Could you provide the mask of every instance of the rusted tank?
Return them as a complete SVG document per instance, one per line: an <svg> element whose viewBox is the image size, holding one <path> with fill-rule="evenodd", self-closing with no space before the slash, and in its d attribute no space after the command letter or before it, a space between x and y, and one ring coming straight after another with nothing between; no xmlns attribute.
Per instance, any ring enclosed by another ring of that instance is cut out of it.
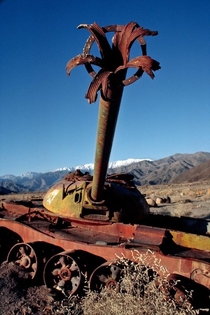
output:
<svg viewBox="0 0 210 315"><path fill-rule="evenodd" d="M118 174L106 175L124 86L132 83L141 77L144 72L153 78L153 71L160 69L159 63L146 55L146 43L143 36L155 36L157 32L144 29L132 21L124 26L118 25L102 27L95 23L88 25L80 25L79 28L86 28L91 32L82 53L69 61L66 68L68 75L74 66L83 64L93 79L87 92L86 97L90 104L96 100L98 91L100 94L98 123L94 170L93 176L78 170L68 174L48 191L43 200L43 204L34 200L29 203L6 202L2 201L0 215L0 238L1 260L13 261L21 266L30 279L42 279L47 286L68 296L82 291L85 274L90 283L90 288L95 289L115 284L118 280L120 269L116 264L116 256L123 256L130 260L135 260L133 250L143 254L148 251L148 255L155 255L168 270L171 278L181 281L183 285L179 287L181 294L185 295L185 287L193 289L196 294L202 291L208 298L210 291L210 239L206 227L208 223L204 220L164 217L151 215L146 200L134 184L132 174ZM129 60L130 49L135 39L139 42L143 55ZM95 41L100 51L101 58L92 56L89 51ZM129 67L138 69L131 78L126 78L126 72ZM111 47L106 37L106 32L114 32ZM93 70L92 64L101 67L98 73Z"/></svg>

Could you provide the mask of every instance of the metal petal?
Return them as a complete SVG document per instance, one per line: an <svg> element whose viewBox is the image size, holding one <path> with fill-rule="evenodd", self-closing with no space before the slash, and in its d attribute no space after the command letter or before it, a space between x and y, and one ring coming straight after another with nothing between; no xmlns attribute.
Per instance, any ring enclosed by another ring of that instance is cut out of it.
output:
<svg viewBox="0 0 210 315"><path fill-rule="evenodd" d="M125 44L130 36L134 30L136 26L137 26L139 25L135 22L131 22L127 24L123 27L121 34L122 35L121 42L120 44L125 45Z"/></svg>
<svg viewBox="0 0 210 315"><path fill-rule="evenodd" d="M97 23L94 23L89 25L87 24L81 24L77 27L80 28L87 28L91 33L93 35L98 47L101 54L102 58L107 58L110 56L111 52L111 48L105 34L103 30Z"/></svg>
<svg viewBox="0 0 210 315"><path fill-rule="evenodd" d="M118 39L119 41L118 45L118 49L119 49L122 55L124 65L128 61L129 55L128 44L128 40L131 34L135 28L138 24L134 22L131 22L124 26L121 32L120 38Z"/></svg>
<svg viewBox="0 0 210 315"><path fill-rule="evenodd" d="M146 55L146 41L144 40L144 36L155 36L159 33L156 31L151 31L148 29L143 29L142 27L138 27L140 28L135 29L130 36L128 40L128 49L130 49L134 41L136 40L140 43L142 50L142 54L145 55Z"/></svg>
<svg viewBox="0 0 210 315"><path fill-rule="evenodd" d="M134 58L131 60L125 65L121 66L116 69L115 73L123 69L132 68L136 68L140 69L140 68L144 71L152 78L154 78L154 74L153 74L152 70L155 71L160 69L160 63L148 56L140 56L135 58Z"/></svg>
<svg viewBox="0 0 210 315"><path fill-rule="evenodd" d="M93 55L88 55L80 54L73 58L67 63L66 67L66 71L69 76L71 71L75 66L76 66L88 63L96 65L100 67L102 67L103 66L102 61L100 58L92 56Z"/></svg>
<svg viewBox="0 0 210 315"><path fill-rule="evenodd" d="M158 34L158 32L156 31L151 31L148 29L144 29L140 27L136 29L131 33L131 34L128 40L129 42L130 47L134 41L135 40L140 37L147 36L154 36Z"/></svg>
<svg viewBox="0 0 210 315"><path fill-rule="evenodd" d="M106 96L107 87L108 81L108 79L109 75L113 72L108 71L104 71L102 68L94 78L90 85L85 97L89 100L88 101L90 104L96 101L97 98L97 94L98 90L102 87L103 94Z"/></svg>

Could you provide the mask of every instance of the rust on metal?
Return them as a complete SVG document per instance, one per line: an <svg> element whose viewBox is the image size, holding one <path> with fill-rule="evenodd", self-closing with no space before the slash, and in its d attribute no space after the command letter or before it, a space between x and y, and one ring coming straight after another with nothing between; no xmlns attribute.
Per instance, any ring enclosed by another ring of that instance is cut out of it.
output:
<svg viewBox="0 0 210 315"><path fill-rule="evenodd" d="M132 249L136 250L140 253L146 253L150 247L151 251L156 247L150 245L150 239L147 243L143 244L139 238L134 242L131 243L132 246L125 246L130 244L129 238L123 240L119 238L119 243L113 242L107 243L104 241L107 240L105 233L97 233L97 241L96 241L90 245L90 238L84 237L83 241L79 240L79 236L82 232L79 232L77 237L70 237L72 228L69 232L59 233L59 230L50 230L48 225L42 226L40 221L39 226L39 230L28 223L13 221L7 221L7 228L15 233L19 234L21 230L21 238L24 243L31 243L41 238L42 242L53 244L64 250L68 250L69 248L77 250L81 250L89 252L95 255L98 255L108 261L113 259L117 255L120 257L124 256L128 259L135 260L135 258ZM186 257L182 257L169 255L164 255L160 250L156 250L155 255L157 259L161 259L161 263L163 266L167 266L169 273L177 273L186 277L190 278L190 275L205 286L210 284L207 275L210 269L209 263L202 260L190 259ZM126 234L126 225L118 224L116 231L120 232L120 235ZM130 231L127 235L135 237L137 226L130 227ZM202 276L198 277L198 272L195 276L195 270L202 270ZM0 220L0 227L5 226L5 220ZM161 236L162 231L158 231L157 234L159 239L158 244ZM145 231L143 226L142 233ZM85 229L83 229L83 233L85 233ZM153 234L155 236L155 230ZM104 246L106 244L106 250ZM152 267L152 260L151 262L150 261ZM96 230L97 232L97 225ZM152 258L152 251L151 256Z"/></svg>
<svg viewBox="0 0 210 315"><path fill-rule="evenodd" d="M100 27L97 23L89 24L82 24L77 28L86 28L91 34L84 46L83 53L71 59L67 64L66 68L68 76L75 66L84 64L88 72L93 78L86 95L89 103L95 102L97 98L97 92L100 91L100 101L98 121L98 131L97 135L93 182L91 194L92 199L97 201L101 199L103 194L103 187L108 165L118 115L124 86L132 83L141 77L144 71L152 78L154 78L154 71L160 69L159 62L146 55L146 44L144 36L153 36L158 34L158 32L142 28L136 22L130 22L124 26L120 25L113 25L104 27ZM130 50L135 40L138 40L142 50L142 56L137 57L129 60ZM102 57L101 58L91 55L90 50L95 41ZM129 78L126 78L126 73L128 68L136 68L137 70L135 74ZM106 37L106 32L114 32L112 40L112 47L109 43ZM97 74L91 65L95 65L101 68Z"/></svg>
<svg viewBox="0 0 210 315"><path fill-rule="evenodd" d="M201 284L208 288L210 291L210 268L209 268L205 270L198 268L194 270L193 271L190 276L191 279L197 283Z"/></svg>
<svg viewBox="0 0 210 315"><path fill-rule="evenodd" d="M96 290L101 283L108 287L117 289L119 284L120 266L116 264L116 257L123 257L134 262L138 262L138 255L146 255L145 265L164 276L165 270L156 270L156 263L159 259L162 265L166 267L169 274L169 279L176 279L188 285L193 289L195 285L201 286L205 293L210 291L210 266L209 237L202 235L202 239L207 246L206 250L200 248L200 243L196 240L193 244L193 234L186 233L191 240L191 248L185 247L185 240L182 236L183 232L171 230L139 224L129 224L91 221L80 219L62 219L55 216L49 216L49 211L35 203L25 204L3 202L1 206L0 232L7 236L8 246L12 245L7 257L7 261L13 261L21 267L30 279L35 279L42 269L45 284L49 287L54 288L65 295L77 294L82 287L82 274L87 273L91 288ZM177 286L174 300L178 299L179 295L185 293ZM104 277L107 273L111 274L108 278ZM116 176L109 176L114 180ZM120 174L118 180L122 180Z"/></svg>

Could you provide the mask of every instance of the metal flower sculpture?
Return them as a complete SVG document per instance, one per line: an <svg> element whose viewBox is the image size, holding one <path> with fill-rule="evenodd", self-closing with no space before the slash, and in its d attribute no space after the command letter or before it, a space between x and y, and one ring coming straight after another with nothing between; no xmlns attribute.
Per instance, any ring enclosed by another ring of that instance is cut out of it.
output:
<svg viewBox="0 0 210 315"><path fill-rule="evenodd" d="M93 185L91 195L94 200L99 200L107 170L114 134L118 114L124 86L132 83L141 77L144 71L152 78L154 78L153 71L160 69L159 63L146 55L146 43L143 36L153 36L158 34L158 32L142 28L136 22L131 22L124 26L116 25L101 27L96 23L88 25L84 24L79 25L78 28L85 28L89 30L91 34L88 39L83 49L83 53L71 59L66 65L67 74L70 75L71 70L78 65L85 65L88 72L93 78L86 94L89 103L96 102L98 90L100 93L100 103L98 127L97 145L96 150ZM139 42L143 55L129 60L130 50L135 40ZM101 58L91 55L90 50L95 41L101 54ZM136 68L137 70L135 74L129 78L126 78L127 68ZM106 32L115 32L112 41L112 48L106 37ZM93 70L92 64L101 68L97 73Z"/></svg>

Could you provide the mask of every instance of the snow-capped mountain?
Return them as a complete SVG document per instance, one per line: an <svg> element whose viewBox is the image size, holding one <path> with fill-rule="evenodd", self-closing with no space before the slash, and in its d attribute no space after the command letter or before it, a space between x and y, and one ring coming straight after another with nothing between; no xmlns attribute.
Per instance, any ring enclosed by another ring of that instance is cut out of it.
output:
<svg viewBox="0 0 210 315"><path fill-rule="evenodd" d="M75 167L64 167L56 169L46 173L66 172L72 172L76 170L76 169L80 169L81 171L88 172L92 173L94 168L94 163L88 163L90 164L79 165ZM33 179L41 175L41 174L45 174L45 173L37 172L27 172L27 173L19 175L16 176L11 174L7 174L2 176L0 176L0 180L9 180L14 181L23 179ZM152 161L148 159L136 159L128 158L130 159L116 161L114 162L110 162L108 167L113 169L116 168L123 166L125 166L145 160Z"/></svg>
<svg viewBox="0 0 210 315"><path fill-rule="evenodd" d="M17 178L22 179L20 178L25 178L32 179L40 175L42 173L38 172L27 172L27 173L19 175L16 176L11 174L7 174L2 176L0 176L0 179L15 180Z"/></svg>
<svg viewBox="0 0 210 315"><path fill-rule="evenodd" d="M59 168L51 171L52 172L64 171L71 172L75 170L75 168L73 167L61 167L63 168Z"/></svg>
<svg viewBox="0 0 210 315"><path fill-rule="evenodd" d="M153 161L150 159L134 159L130 158L126 160L121 160L114 162L110 162L109 164L109 168L113 168L112 169L117 167L128 166L128 165L144 161Z"/></svg>
<svg viewBox="0 0 210 315"><path fill-rule="evenodd" d="M27 172L27 173L20 175L20 177L25 178L25 177L29 179L31 179L40 175L42 173L38 172Z"/></svg>
<svg viewBox="0 0 210 315"><path fill-rule="evenodd" d="M144 160L152 161L148 159L138 159L128 158L130 159L116 161L114 162L110 162L108 166L108 168L110 168L112 169L124 166L128 166L128 165L140 162ZM80 169L82 171L89 171L87 172L92 173L94 168L94 164L92 163L88 163L90 164L79 165L74 168L76 169Z"/></svg>
<svg viewBox="0 0 210 315"><path fill-rule="evenodd" d="M83 172L88 172L92 175L93 174L94 164L89 162L89 164L79 165L75 167L65 167L56 169L49 172L44 173L36 172L28 172L24 174L16 176L9 174L0 176L0 193L3 187L13 192L35 191L39 190L40 191L46 190L57 181L61 180L62 177L69 172L72 172L79 168ZM143 159L131 159L119 161L109 163L109 170L114 173L114 169L119 167L124 166L132 165L133 163L137 163Z"/></svg>
<svg viewBox="0 0 210 315"><path fill-rule="evenodd" d="M149 159L132 159L122 160L114 162L110 162L107 171L108 174L119 173L129 173L133 175L136 185L148 185L164 184L172 182L178 176L184 172L206 161L210 160L210 152L198 152L193 154L175 154L171 156L154 161ZM14 193L23 192L46 191L57 182L60 180L69 172L75 171L75 169L79 169L83 172L88 171L91 175L93 172L93 163L80 165L74 167L66 167L57 169L46 173L28 172L19 176L9 175L0 176L0 194L4 194L5 188L8 192Z"/></svg>
<svg viewBox="0 0 210 315"><path fill-rule="evenodd" d="M3 180L14 180L17 176L10 174L6 174L1 176L0 175L0 179Z"/></svg>
<svg viewBox="0 0 210 315"><path fill-rule="evenodd" d="M74 167L65 167L56 169L51 172L63 171L72 172L76 170L76 169L80 169L81 171L85 171L90 173L90 175L93 171L94 167L94 163L87 163L89 164L78 165ZM110 168L112 169L120 167L125 166L143 161L145 160L150 161L152 160L148 159L138 159L128 158L130 159L116 161L114 162L110 162L108 166L108 168Z"/></svg>

